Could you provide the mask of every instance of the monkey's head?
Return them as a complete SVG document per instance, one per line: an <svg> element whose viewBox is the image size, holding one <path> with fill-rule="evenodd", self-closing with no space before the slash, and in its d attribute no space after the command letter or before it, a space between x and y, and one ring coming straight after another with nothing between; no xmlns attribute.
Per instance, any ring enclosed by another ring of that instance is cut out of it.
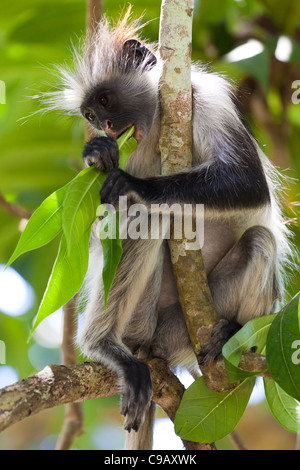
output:
<svg viewBox="0 0 300 470"><path fill-rule="evenodd" d="M153 86L153 82L149 77L149 72L156 64L156 59L153 53L137 39L128 39L120 46L118 62L110 65L112 66L85 94L84 99L80 107L81 114L86 118L89 123L97 129L104 131L113 138L117 138L130 127L134 124L135 130L134 136L139 142L151 127L157 104L157 85Z"/></svg>
<svg viewBox="0 0 300 470"><path fill-rule="evenodd" d="M138 142L149 132L156 112L158 108L158 78L155 54L140 39L136 32L140 27L138 21L129 22L130 9L128 10L123 19L119 21L115 27L111 27L106 19L102 20L93 35L88 39L83 55L77 52L74 53L75 65L75 72L59 68L63 83L63 90L48 94L49 109L59 108L65 110L70 114L81 114L95 130L95 135L102 130L116 139L131 126L135 126L135 137Z"/></svg>

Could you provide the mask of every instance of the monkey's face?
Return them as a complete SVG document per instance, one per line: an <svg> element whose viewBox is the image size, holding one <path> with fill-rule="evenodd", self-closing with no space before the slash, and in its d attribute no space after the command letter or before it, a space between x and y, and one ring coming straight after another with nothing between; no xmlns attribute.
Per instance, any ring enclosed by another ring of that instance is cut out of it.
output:
<svg viewBox="0 0 300 470"><path fill-rule="evenodd" d="M116 139L130 127L135 125L135 132L134 136L139 143L150 130L156 109L157 101L157 92L144 74L130 72L125 74L121 74L111 80L106 80L91 90L86 96L81 108L82 115L98 130L102 130L112 137Z"/></svg>

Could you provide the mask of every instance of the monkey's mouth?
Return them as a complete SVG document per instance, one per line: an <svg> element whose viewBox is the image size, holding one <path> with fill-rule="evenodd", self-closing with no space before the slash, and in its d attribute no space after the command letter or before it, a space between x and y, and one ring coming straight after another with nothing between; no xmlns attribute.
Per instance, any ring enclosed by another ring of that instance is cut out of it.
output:
<svg viewBox="0 0 300 470"><path fill-rule="evenodd" d="M132 127L132 125L130 125L123 129L120 133L119 132L116 138L117 139L123 135L123 133L124 135L126 131Z"/></svg>
<svg viewBox="0 0 300 470"><path fill-rule="evenodd" d="M127 130L133 126L136 127L132 136L139 144L142 139L143 135L143 132L141 128L137 125L131 124L125 128L119 133L118 133L116 137L112 135L110 135L116 139L117 139L123 135Z"/></svg>
<svg viewBox="0 0 300 470"><path fill-rule="evenodd" d="M140 126L139 125L131 124L130 124L120 131L118 131L111 129L107 129L107 128L104 130L106 134L115 139L117 139L123 135L127 130L133 126L136 127L132 136L137 142L139 144L142 139L144 135L144 133Z"/></svg>

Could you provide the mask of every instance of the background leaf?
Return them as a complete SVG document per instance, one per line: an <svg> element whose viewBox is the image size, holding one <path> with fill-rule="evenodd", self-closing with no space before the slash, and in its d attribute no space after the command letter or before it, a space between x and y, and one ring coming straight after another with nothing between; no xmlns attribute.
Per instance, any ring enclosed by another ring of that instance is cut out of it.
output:
<svg viewBox="0 0 300 470"><path fill-rule="evenodd" d="M252 57L234 62L234 65L249 74L256 78L266 92L269 84L270 62L270 57L266 49L264 51Z"/></svg>
<svg viewBox="0 0 300 470"><path fill-rule="evenodd" d="M41 247L54 239L62 230L62 220L63 202L70 184L68 184L56 191L45 200L42 203L31 216L23 232L22 233L16 248L7 264L8 267L11 264L20 256L24 253Z"/></svg>
<svg viewBox="0 0 300 470"><path fill-rule="evenodd" d="M206 387L203 377L199 377L184 393L183 398L177 412L175 420L175 432L181 437L193 441L205 443L213 442L222 438L234 430L244 412L250 397L255 382L255 378L249 378L240 383L235 389L228 391L218 393Z"/></svg>

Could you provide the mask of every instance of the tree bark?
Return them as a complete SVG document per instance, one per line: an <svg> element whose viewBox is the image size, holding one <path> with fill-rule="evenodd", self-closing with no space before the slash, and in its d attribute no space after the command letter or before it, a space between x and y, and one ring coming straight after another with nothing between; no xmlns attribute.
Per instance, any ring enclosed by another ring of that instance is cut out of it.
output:
<svg viewBox="0 0 300 470"><path fill-rule="evenodd" d="M191 53L193 0L163 0L160 27L159 54L164 63L160 83L162 118L161 135L159 144L161 153L162 173L167 174L189 169L192 165L193 130L192 125ZM210 338L212 331L218 320L208 284L202 257L201 250L186 250L187 240L181 240L171 239L169 243L172 265L176 281L180 304L184 315L192 345L197 356L201 348ZM201 370L208 386L212 372L210 367L206 367ZM222 383L227 379L223 376Z"/></svg>

